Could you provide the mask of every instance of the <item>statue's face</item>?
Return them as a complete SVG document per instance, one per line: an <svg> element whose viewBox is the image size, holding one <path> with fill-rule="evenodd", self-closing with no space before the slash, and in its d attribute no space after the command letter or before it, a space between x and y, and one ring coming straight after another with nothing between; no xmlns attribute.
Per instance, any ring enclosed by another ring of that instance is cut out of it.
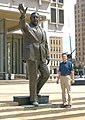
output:
<svg viewBox="0 0 85 120"><path fill-rule="evenodd" d="M33 25L36 25L34 26L38 25L39 19L39 15L36 13L30 16L32 17L30 18Z"/></svg>

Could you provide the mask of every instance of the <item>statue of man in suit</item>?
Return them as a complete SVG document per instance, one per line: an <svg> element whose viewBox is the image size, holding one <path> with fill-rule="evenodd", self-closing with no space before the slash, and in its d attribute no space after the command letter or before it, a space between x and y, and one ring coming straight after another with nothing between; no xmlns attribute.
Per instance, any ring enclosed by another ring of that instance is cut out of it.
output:
<svg viewBox="0 0 85 120"><path fill-rule="evenodd" d="M31 104L35 105L33 106L37 106L39 105L38 100L38 96L40 91L42 87L46 82L48 79L50 74L48 69L47 64L49 64L50 59L49 54L48 44L47 41L46 32L40 27L38 23L39 23L39 19L40 17L38 13L37 12L33 12L30 16L30 24L26 23L26 15L27 7L25 10L22 4L21 5L20 3L18 8L21 14L20 19L20 27L23 33L24 38L23 47L23 59L26 60L26 63L28 67L29 75L29 80L30 96L30 100ZM39 76L38 74L39 72Z"/></svg>

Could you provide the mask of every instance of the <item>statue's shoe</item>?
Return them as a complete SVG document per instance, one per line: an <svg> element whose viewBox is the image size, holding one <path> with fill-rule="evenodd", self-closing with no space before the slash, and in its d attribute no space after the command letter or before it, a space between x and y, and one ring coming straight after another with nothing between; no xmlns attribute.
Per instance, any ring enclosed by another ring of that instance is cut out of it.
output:
<svg viewBox="0 0 85 120"><path fill-rule="evenodd" d="M36 96L41 97L41 95L39 94Z"/></svg>
<svg viewBox="0 0 85 120"><path fill-rule="evenodd" d="M35 107L39 106L39 103L36 101L32 102L31 101L31 105L34 105Z"/></svg>

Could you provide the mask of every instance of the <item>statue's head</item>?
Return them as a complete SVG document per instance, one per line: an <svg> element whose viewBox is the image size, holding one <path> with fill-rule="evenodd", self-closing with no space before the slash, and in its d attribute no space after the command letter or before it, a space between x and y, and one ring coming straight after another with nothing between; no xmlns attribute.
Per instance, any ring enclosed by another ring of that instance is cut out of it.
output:
<svg viewBox="0 0 85 120"><path fill-rule="evenodd" d="M38 13L37 12L33 12L30 17L30 20L33 25L37 26L39 21L39 17L40 17Z"/></svg>

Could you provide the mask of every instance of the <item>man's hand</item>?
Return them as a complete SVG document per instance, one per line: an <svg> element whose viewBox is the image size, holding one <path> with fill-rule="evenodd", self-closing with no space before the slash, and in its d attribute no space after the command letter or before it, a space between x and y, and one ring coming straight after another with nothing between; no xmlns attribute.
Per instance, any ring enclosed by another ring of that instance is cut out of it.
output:
<svg viewBox="0 0 85 120"><path fill-rule="evenodd" d="M26 12L28 8L27 6L25 10L22 4L19 4L18 9L23 17L24 15L25 17Z"/></svg>
<svg viewBox="0 0 85 120"><path fill-rule="evenodd" d="M71 84L74 84L75 82L75 80L73 78L71 81Z"/></svg>
<svg viewBox="0 0 85 120"><path fill-rule="evenodd" d="M57 76L56 74L57 79L56 83L59 84L60 75L57 73Z"/></svg>
<svg viewBox="0 0 85 120"><path fill-rule="evenodd" d="M56 83L59 84L59 80L57 80Z"/></svg>

